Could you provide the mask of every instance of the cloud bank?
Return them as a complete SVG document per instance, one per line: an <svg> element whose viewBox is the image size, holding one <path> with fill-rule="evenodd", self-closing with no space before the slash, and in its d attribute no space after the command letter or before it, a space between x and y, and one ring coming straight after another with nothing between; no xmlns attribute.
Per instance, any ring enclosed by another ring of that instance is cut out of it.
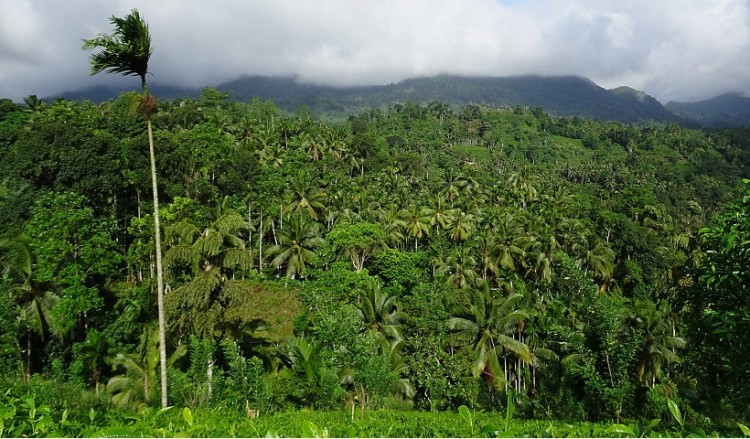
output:
<svg viewBox="0 0 750 439"><path fill-rule="evenodd" d="M501 76L529 74L586 76L605 88L625 85L647 92L663 102L700 100L730 91L750 93L750 0L628 0L604 2L597 0L322 0L310 1L288 0L129 0L0 0L0 96L19 100L30 94L45 96L116 80L112 76L88 77L88 53L81 50L81 39L112 31L109 16L123 16L136 7L149 24L155 49L150 66L152 83L210 87L245 74L296 75L302 81L331 85L359 85L386 84L410 77L446 74Z"/></svg>

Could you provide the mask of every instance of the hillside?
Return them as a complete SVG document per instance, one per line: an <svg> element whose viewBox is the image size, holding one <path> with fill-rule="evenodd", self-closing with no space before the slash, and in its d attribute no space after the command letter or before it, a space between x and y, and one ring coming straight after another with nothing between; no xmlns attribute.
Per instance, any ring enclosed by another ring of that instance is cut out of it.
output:
<svg viewBox="0 0 750 439"><path fill-rule="evenodd" d="M465 77L443 75L432 77L407 79L393 84L379 86L335 87L301 83L293 77L248 76L218 85L217 90L231 93L231 98L248 103L256 97L273 102L288 113L301 107L308 106L317 117L340 120L371 108L389 107L398 103L413 102L419 104L444 101L454 107L477 104L495 107L522 106L541 107L550 114L560 116L575 116L630 123L652 120L693 124L689 119L675 115L653 98L644 93L625 87L607 90L585 78L573 76L546 77L538 76L492 77ZM62 94L65 99L89 99L96 102L115 97L121 90L98 87L93 89ZM151 90L162 99L200 96L200 90L154 85Z"/></svg>
<svg viewBox="0 0 750 439"><path fill-rule="evenodd" d="M228 436L263 436L270 428L241 430L233 424L259 411L263 420L303 409L333 416L347 427L328 430L334 435L350 433L349 413L391 413L382 426L361 436L392 436L393 412L412 420L402 436L473 436L477 433L419 429L421 416L470 410L506 420L506 436L544 435L551 424L596 421L603 429L570 433L578 437L625 431L622 418L662 436L731 436L747 415L750 347L737 342L749 332L750 191L741 179L750 173L750 138L746 130L704 131L669 124L631 125L574 117L551 117L539 107L500 108L406 103L364 112L337 125L314 120L307 112L288 114L269 101L237 102L210 88L195 99L163 100L149 123L133 114L134 93L126 93L104 104L60 100L30 108L0 100L0 337L0 381L6 390L0 399L14 425L25 425L35 406L62 425L50 437L92 436L107 425L133 428L104 431L101 435L133 436L147 430L132 422L156 413L157 389L158 356L154 262L157 248L149 158L149 137L155 142L166 292L164 300L170 395L177 422L203 422ZM649 104L649 98L627 88L608 92L570 77L554 87L581 93ZM429 81L413 80L379 91L427 96ZM652 420L670 416L666 401L686 415L657 426ZM484 97L502 96L500 80ZM11 437L32 436L35 432L17 429ZM222 413L219 424L205 409ZM165 412L158 425L172 423Z"/></svg>
<svg viewBox="0 0 750 439"><path fill-rule="evenodd" d="M666 108L678 114L697 120L702 126L717 127L735 127L746 126L750 124L750 98L744 96L738 93L728 93L706 100L695 102L670 102L666 104Z"/></svg>

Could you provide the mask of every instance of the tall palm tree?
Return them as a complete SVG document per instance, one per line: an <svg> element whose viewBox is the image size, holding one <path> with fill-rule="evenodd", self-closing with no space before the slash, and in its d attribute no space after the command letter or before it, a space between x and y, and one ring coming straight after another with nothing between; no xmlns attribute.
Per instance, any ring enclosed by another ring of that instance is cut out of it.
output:
<svg viewBox="0 0 750 439"><path fill-rule="evenodd" d="M467 240L473 233L476 227L476 217L474 214L465 212L458 210L450 227L450 233L449 235L452 240L459 243Z"/></svg>
<svg viewBox="0 0 750 439"><path fill-rule="evenodd" d="M497 259L496 266L515 271L517 262L521 261L525 253L523 249L523 238L524 232L523 227L515 216L511 212L506 212L497 222L493 224L492 233L495 245L494 253Z"/></svg>
<svg viewBox="0 0 750 439"><path fill-rule="evenodd" d="M155 247L156 259L157 292L161 381L161 407L168 407L167 392L167 364L165 320L163 299L164 293L158 193L155 156L151 119L151 113L156 110L156 100L148 93L146 77L148 70L148 64L153 51L149 29L137 10L133 9L130 14L122 18L113 16L109 19L114 28L114 34L108 35L102 34L92 39L83 40L83 49L88 50L102 49L90 57L90 74L93 75L101 72L118 73L128 76L137 76L141 78L142 98L137 112L146 117L148 134L154 209Z"/></svg>
<svg viewBox="0 0 750 439"><path fill-rule="evenodd" d="M470 306L458 316L450 318L448 322L448 328L452 331L448 338L448 342L453 345L467 345L472 347L475 356L475 360L472 366L472 374L476 377L483 375L491 385L499 389L501 385L507 383L507 378L498 358L504 350L512 353L522 361L528 364L532 362L532 355L528 346L513 337L519 326L528 316L522 311L517 308L523 296L517 293L502 297L493 295L488 283L484 283L481 287L472 289Z"/></svg>
<svg viewBox="0 0 750 439"><path fill-rule="evenodd" d="M681 363L681 358L675 353L676 349L684 348L686 344L684 339L675 335L668 319L668 311L664 303L657 303L647 300L636 302L634 315L629 319L628 325L641 332L641 345L638 355L638 362L636 370L637 379L648 387L653 387L660 376L664 367L670 363Z"/></svg>
<svg viewBox="0 0 750 439"><path fill-rule="evenodd" d="M295 276L302 275L306 266L315 256L314 249L325 243L324 239L320 237L320 232L318 223L313 222L305 218L300 214L291 215L288 225L283 230L279 231L279 243L273 246L268 249L268 257L273 256L274 258L271 263L275 268L279 268L286 263L286 273L287 277L294 278Z"/></svg>
<svg viewBox="0 0 750 439"><path fill-rule="evenodd" d="M475 269L477 266L477 261L468 248L464 246L457 246L452 249L450 255L441 263L437 269L438 273L446 277L446 284L451 284L461 289L473 284L477 277Z"/></svg>
<svg viewBox="0 0 750 439"><path fill-rule="evenodd" d="M454 220L458 209L453 209L448 207L445 198L439 194L431 200L431 205L424 210L425 214L429 219L430 225L434 227L437 234L439 236L441 230L446 230Z"/></svg>
<svg viewBox="0 0 750 439"><path fill-rule="evenodd" d="M301 211L305 212L313 219L317 221L318 217L317 210L324 210L325 206L322 202L325 198L325 192L319 188L311 175L301 170L296 177L289 184L291 191L291 202L285 206L282 213L295 213Z"/></svg>
<svg viewBox="0 0 750 439"><path fill-rule="evenodd" d="M414 239L414 249L418 251L418 243L420 239L429 234L429 218L424 210L415 204L411 204L408 208L403 209L400 214L405 223L405 230L408 236L409 237Z"/></svg>
<svg viewBox="0 0 750 439"><path fill-rule="evenodd" d="M382 290L379 282L375 281L369 283L365 289L359 293L358 314L366 324L368 328L389 339L398 340L402 339L401 328L400 322L406 316L403 312L398 310L397 300L397 296Z"/></svg>

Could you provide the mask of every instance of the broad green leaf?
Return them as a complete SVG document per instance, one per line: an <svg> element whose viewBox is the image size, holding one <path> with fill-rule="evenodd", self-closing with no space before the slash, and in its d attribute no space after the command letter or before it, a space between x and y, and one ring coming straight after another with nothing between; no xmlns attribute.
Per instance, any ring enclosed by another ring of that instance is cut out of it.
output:
<svg viewBox="0 0 750 439"><path fill-rule="evenodd" d="M458 412L462 419L472 428L473 428L473 424L472 417L470 411L467 406L463 405L462 405L458 408Z"/></svg>
<svg viewBox="0 0 750 439"><path fill-rule="evenodd" d="M684 425L684 421L682 415L678 406L676 402L670 399L667 399L667 402L668 408L671 414L681 427Z"/></svg>
<svg viewBox="0 0 750 439"><path fill-rule="evenodd" d="M750 437L750 428L749 428L745 425L741 423L737 423L738 426L742 432L745 437Z"/></svg>
<svg viewBox="0 0 750 439"><path fill-rule="evenodd" d="M635 437L636 435L631 427L623 424L613 424L605 430L608 435L615 433L628 435L630 437Z"/></svg>
<svg viewBox="0 0 750 439"><path fill-rule="evenodd" d="M193 426L193 416L191 410L187 407L185 407L182 412L183 419L184 419L189 426Z"/></svg>
<svg viewBox="0 0 750 439"><path fill-rule="evenodd" d="M646 426L647 429L650 430L657 426L660 422L662 420L658 419L652 419Z"/></svg>

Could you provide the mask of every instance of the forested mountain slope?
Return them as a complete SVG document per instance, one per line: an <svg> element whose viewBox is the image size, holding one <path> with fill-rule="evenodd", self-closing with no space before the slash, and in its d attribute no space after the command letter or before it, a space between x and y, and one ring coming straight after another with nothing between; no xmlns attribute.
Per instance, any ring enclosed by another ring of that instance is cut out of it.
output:
<svg viewBox="0 0 750 439"><path fill-rule="evenodd" d="M699 122L702 126L715 127L738 127L750 125L750 98L741 95L736 93L728 93L707 100L696 102L670 102L666 104L666 108L678 114L681 114Z"/></svg>
<svg viewBox="0 0 750 439"><path fill-rule="evenodd" d="M451 106L450 102L405 103L364 111L340 124L317 122L309 111L283 112L271 101L236 102L209 88L200 97L163 101L152 117L163 213L170 363L170 402L177 405L218 407L243 413L253 407L267 413L292 407L451 410L463 405L488 411L505 410L506 401L515 401L517 416L550 419L625 420L662 418L668 399L679 404L689 425L715 428L747 418L748 347L743 342L750 317L748 298L748 188L742 181L750 168L750 136L746 130L698 131L672 123L633 125L574 117L554 117L538 107ZM3 100L0 113L0 313L3 381L18 383L32 375L66 385L70 395L98 394L111 407L156 403L154 260L146 131L133 112L133 93L101 104L63 100L22 107ZM70 397L87 413L86 398Z"/></svg>
<svg viewBox="0 0 750 439"><path fill-rule="evenodd" d="M646 121L676 122L690 126L705 124L717 127L746 125L750 119L745 118L732 107L721 108L704 108L700 114L687 109L695 104L687 103L671 103L666 107L647 94L624 86L607 91L586 78L571 76L466 77L443 75L434 77L414 78L382 86L334 87L302 83L293 77L248 76L216 85L220 91L230 92L230 98L249 103L257 97L263 100L271 100L282 109L290 112L307 105L316 117L340 121L371 108L386 108L409 102L426 105L433 101L447 103L456 109L466 105L486 105L496 107L524 106L539 107L556 116L575 116L630 123ZM113 87L97 87L81 91L64 93L62 97L69 99L88 99L98 103L114 97L122 91ZM155 94L166 98L199 97L200 90L161 85L157 82L153 85Z"/></svg>

